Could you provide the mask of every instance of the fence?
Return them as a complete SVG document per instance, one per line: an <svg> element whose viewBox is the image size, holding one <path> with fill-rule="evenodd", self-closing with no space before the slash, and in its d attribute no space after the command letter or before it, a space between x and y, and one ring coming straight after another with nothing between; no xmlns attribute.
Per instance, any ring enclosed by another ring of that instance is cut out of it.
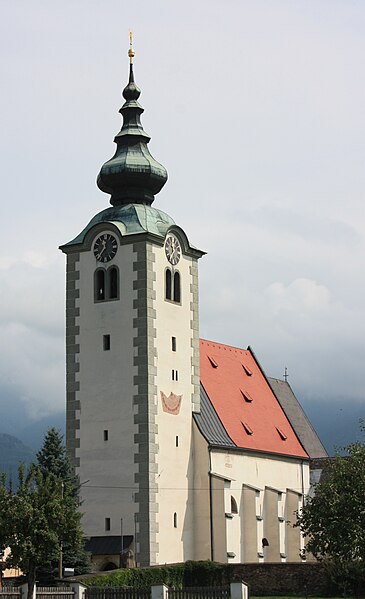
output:
<svg viewBox="0 0 365 599"><path fill-rule="evenodd" d="M248 588L246 584L242 583L231 583L230 588L214 587L196 587L180 589L175 589L169 588L164 585L159 585L153 586L147 589L137 589L129 587L86 587L79 583L73 582L70 586L46 587L35 587L32 599L248 599ZM27 595L27 584L20 587L3 587L0 591L0 599L25 599Z"/></svg>
<svg viewBox="0 0 365 599"><path fill-rule="evenodd" d="M123 587L119 588L113 587L90 587L85 590L85 599L151 599L151 589L136 589L129 587Z"/></svg>
<svg viewBox="0 0 365 599"><path fill-rule="evenodd" d="M2 586L0 589L0 599L21 599L22 597L22 591L21 587L6 586Z"/></svg>
<svg viewBox="0 0 365 599"><path fill-rule="evenodd" d="M128 587L121 588L105 587L92 587L85 589L85 595L84 599L247 599L248 595L248 590L247 585L240 583L231 583L230 587L195 587L179 589L175 589L169 588L164 585L157 585L150 588L142 590Z"/></svg>
<svg viewBox="0 0 365 599"><path fill-rule="evenodd" d="M36 599L74 599L75 592L70 586L62 585L64 586L50 587L38 587L37 585L36 592Z"/></svg>
<svg viewBox="0 0 365 599"><path fill-rule="evenodd" d="M227 587L222 588L220 587L190 587L192 588L177 589L173 589L169 588L167 591L167 599L230 599L230 589Z"/></svg>
<svg viewBox="0 0 365 599"><path fill-rule="evenodd" d="M35 586L33 599L81 599L80 597L76 597L77 594L75 588L65 585L60 586L48 587L41 587ZM26 599L28 589L26 584L18 587L3 586L0 590L0 599Z"/></svg>

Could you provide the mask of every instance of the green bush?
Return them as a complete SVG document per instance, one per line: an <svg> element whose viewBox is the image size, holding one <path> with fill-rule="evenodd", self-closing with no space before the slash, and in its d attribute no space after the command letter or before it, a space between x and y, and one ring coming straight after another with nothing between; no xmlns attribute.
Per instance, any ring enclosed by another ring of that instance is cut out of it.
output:
<svg viewBox="0 0 365 599"><path fill-rule="evenodd" d="M183 585L184 587L205 586L223 586L229 583L230 579L230 571L229 566L209 561L189 561L184 564L184 574Z"/></svg>
<svg viewBox="0 0 365 599"><path fill-rule="evenodd" d="M345 597L350 595L359 596L363 596L365 589L365 571L363 563L358 560L341 560L333 559L325 562L325 571L327 579L328 591L330 593L340 593Z"/></svg>
<svg viewBox="0 0 365 599"><path fill-rule="evenodd" d="M184 564L145 568L127 569L118 570L102 576L85 577L82 581L86 586L100 586L119 587L128 586L139 589L148 588L153 585L165 584L170 587L177 588L200 586L223 586L229 583L229 567L224 565L208 561L203 561L197 562L189 561Z"/></svg>

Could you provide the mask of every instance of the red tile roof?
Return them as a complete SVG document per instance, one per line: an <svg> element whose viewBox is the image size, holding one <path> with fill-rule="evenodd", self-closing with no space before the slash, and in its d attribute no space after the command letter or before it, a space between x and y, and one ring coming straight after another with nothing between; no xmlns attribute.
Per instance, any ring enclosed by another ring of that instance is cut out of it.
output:
<svg viewBox="0 0 365 599"><path fill-rule="evenodd" d="M299 457L308 458L307 454L301 445L250 349L245 350L201 339L200 344L200 374L201 382L225 429L232 440L238 447L248 449Z"/></svg>

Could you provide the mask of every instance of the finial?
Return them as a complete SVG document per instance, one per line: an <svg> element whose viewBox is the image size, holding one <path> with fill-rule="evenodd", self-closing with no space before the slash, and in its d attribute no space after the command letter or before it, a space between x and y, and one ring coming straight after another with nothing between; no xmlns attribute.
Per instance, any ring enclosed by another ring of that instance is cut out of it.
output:
<svg viewBox="0 0 365 599"><path fill-rule="evenodd" d="M130 63L132 66L133 62L133 57L135 56L135 52L133 48L133 33L130 29L129 32L129 40L130 46L128 51L128 55L130 59Z"/></svg>
<svg viewBox="0 0 365 599"><path fill-rule="evenodd" d="M288 371L287 367L285 367L284 374L284 379L286 383L288 379L289 374L288 376Z"/></svg>
<svg viewBox="0 0 365 599"><path fill-rule="evenodd" d="M117 148L113 158L104 163L98 176L97 183L101 190L111 195L110 203L114 206L125 205L130 203L151 205L154 200L154 196L159 192L167 180L167 173L165 168L152 157L147 146L151 138L143 129L140 119L143 109L138 100L141 92L134 80L133 65L133 58L135 54L133 47L133 32L129 31L130 46L128 52L130 61L129 70L129 81L122 94L125 102L119 112L123 115L123 124L121 129L114 139Z"/></svg>

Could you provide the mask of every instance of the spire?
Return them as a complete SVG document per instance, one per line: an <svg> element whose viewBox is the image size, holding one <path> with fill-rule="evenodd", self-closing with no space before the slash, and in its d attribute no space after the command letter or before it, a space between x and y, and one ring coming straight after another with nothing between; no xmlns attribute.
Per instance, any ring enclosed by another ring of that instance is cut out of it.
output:
<svg viewBox="0 0 365 599"><path fill-rule="evenodd" d="M102 191L111 194L110 203L114 206L122 205L131 203L152 204L155 195L161 190L167 179L167 170L152 157L147 146L151 138L144 130L140 121L140 116L144 110L138 101L141 92L134 80L133 63L134 53L132 32L130 32L130 45L128 53L130 63L129 82L122 92L125 102L119 112L123 115L123 124L121 129L114 139L117 146L115 156L103 164L97 179L97 185Z"/></svg>

